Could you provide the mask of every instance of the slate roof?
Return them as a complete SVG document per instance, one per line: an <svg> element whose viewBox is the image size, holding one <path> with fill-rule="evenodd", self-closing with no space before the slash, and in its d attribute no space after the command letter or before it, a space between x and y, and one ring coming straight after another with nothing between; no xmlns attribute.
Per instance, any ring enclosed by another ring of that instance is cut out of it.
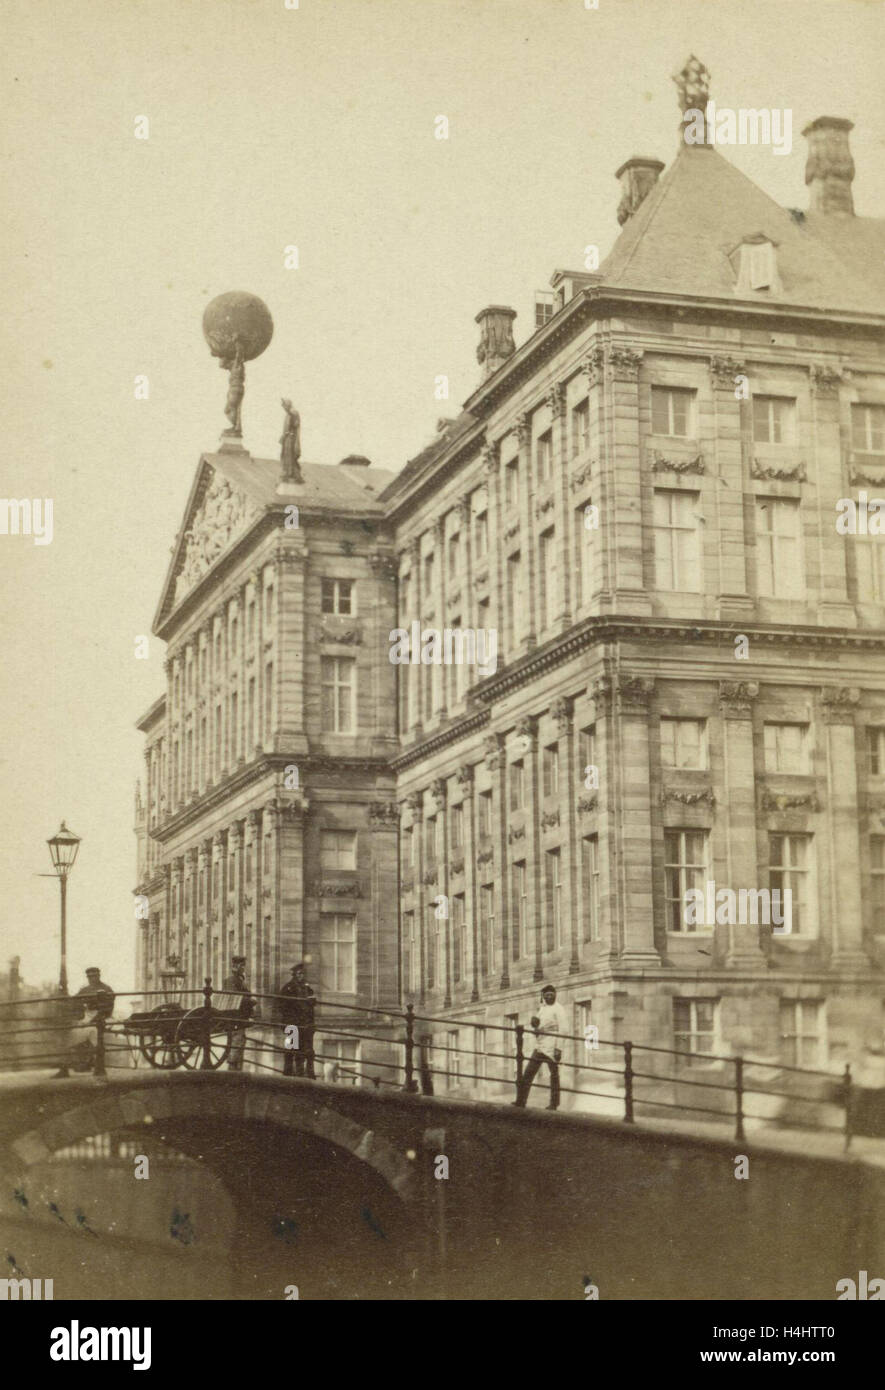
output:
<svg viewBox="0 0 885 1390"><path fill-rule="evenodd" d="M300 466L304 479L304 486L293 486L292 495L282 498L277 489L281 475L281 461L257 458L230 449L213 453L204 453L202 459L227 478L234 488L244 493L262 507L292 500L302 509L316 507L354 513L377 512L380 517L385 511L376 499L395 475L391 470L362 466L349 467L301 462Z"/></svg>
<svg viewBox="0 0 885 1390"><path fill-rule="evenodd" d="M735 292L735 271L729 255L744 237L761 233L776 244L781 290L750 295L754 303L764 301L822 309L885 313L885 220L854 217L848 214L805 212L797 219L731 164L715 147L682 145L673 163L626 224L599 271L601 285L731 300L747 300L747 294Z"/></svg>

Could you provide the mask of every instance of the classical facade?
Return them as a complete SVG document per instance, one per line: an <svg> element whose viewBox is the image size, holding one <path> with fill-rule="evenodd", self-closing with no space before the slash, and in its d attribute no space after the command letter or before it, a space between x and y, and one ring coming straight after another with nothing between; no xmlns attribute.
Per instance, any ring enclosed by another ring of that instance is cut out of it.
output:
<svg viewBox="0 0 885 1390"><path fill-rule="evenodd" d="M154 629L169 645L167 695L144 716L149 778L139 817L142 891L150 897L151 919L141 928L140 986L149 988L167 951L180 951L193 979L222 972L236 942L249 954L250 979L266 986L303 953L322 963L325 994L362 1003L409 1001L439 1019L432 1036L466 1089L481 1085L494 1025L530 1019L543 981L554 982L580 1036L591 1023L604 1038L839 1070L882 1049L885 960L885 538L837 528L837 518L885 483L885 224L854 215L848 122L825 117L808 125L810 209L782 209L711 146L681 144L672 166L637 157L620 166L622 231L598 272L555 272L553 313L517 350L510 309L495 305L479 314L483 379L457 419L391 480L358 462L305 469L305 485L279 492L279 467L230 447L203 458ZM789 888L794 908L789 934L751 923L687 921L685 890L710 885L734 892ZM494 673L456 662L390 664L390 632L429 629L496 632ZM289 502L300 508L298 529L285 529ZM353 970L335 974L353 943Z"/></svg>

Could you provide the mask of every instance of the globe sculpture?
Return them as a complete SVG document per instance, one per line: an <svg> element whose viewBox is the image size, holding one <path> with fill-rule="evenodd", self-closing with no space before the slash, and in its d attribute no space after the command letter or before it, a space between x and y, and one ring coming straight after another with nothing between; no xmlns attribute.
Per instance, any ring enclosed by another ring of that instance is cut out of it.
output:
<svg viewBox="0 0 885 1390"><path fill-rule="evenodd" d="M244 361L254 360L267 348L273 336L273 320L265 303L258 297L246 292L232 291L217 296L206 307L203 317L203 333L213 356L226 359L234 357L238 341Z"/></svg>
<svg viewBox="0 0 885 1390"><path fill-rule="evenodd" d="M245 386L245 362L257 358L270 343L273 333L273 320L267 307L261 299L249 293L234 291L217 296L206 307L203 317L203 333L213 356L220 359L219 365L230 374L225 413L231 425L223 433L224 437L241 438L241 409Z"/></svg>

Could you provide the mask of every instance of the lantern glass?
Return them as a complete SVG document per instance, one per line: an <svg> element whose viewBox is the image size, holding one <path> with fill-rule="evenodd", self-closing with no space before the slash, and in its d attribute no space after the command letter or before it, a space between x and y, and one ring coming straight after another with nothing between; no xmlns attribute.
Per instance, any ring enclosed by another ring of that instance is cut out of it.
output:
<svg viewBox="0 0 885 1390"><path fill-rule="evenodd" d="M57 874L64 876L71 870L76 859L81 839L67 828L63 821L60 828L55 836L48 840L53 866Z"/></svg>

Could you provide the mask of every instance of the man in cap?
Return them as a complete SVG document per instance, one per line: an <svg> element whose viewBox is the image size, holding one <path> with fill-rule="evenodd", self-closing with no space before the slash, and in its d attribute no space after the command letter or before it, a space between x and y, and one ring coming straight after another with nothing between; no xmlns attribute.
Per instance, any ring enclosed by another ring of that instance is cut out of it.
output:
<svg viewBox="0 0 885 1390"><path fill-rule="evenodd" d="M115 994L112 988L101 979L100 967L91 967L86 970L87 984L81 987L68 1003L71 1021L83 1021L87 1026L107 1021L113 1013ZM88 1071L93 1064L95 1053L94 1034L74 1028L65 1036L69 1050L67 1061L63 1060L58 1076L67 1075L67 1066L77 1071Z"/></svg>
<svg viewBox="0 0 885 1390"><path fill-rule="evenodd" d="M255 1001L250 994L245 974L246 960L245 955L236 955L231 957L231 972L223 979L223 994L219 996L219 1008L224 1012L237 1015L244 1023L252 1016ZM242 1070L245 1046L245 1026L240 1026L233 1032L228 1070Z"/></svg>
<svg viewBox="0 0 885 1390"><path fill-rule="evenodd" d="M537 1016L531 1017L531 1025L535 1035L536 1043L523 1075L516 1104L521 1107L525 1106L534 1079L543 1064L547 1064L550 1071L550 1103L547 1108L554 1111L558 1108L560 1099L559 1065L562 1055L561 1044L568 1030L568 1023L564 1007L556 1002L556 989L550 984L544 986L541 993L542 1003Z"/></svg>
<svg viewBox="0 0 885 1390"><path fill-rule="evenodd" d="M294 1063L295 1075L315 1079L314 1028L316 994L306 979L306 965L302 962L291 967L291 978L281 986L279 993L283 998L280 1012L283 1025L295 1025L297 1029L295 1036L296 1047L285 1046L284 1075L292 1076Z"/></svg>

